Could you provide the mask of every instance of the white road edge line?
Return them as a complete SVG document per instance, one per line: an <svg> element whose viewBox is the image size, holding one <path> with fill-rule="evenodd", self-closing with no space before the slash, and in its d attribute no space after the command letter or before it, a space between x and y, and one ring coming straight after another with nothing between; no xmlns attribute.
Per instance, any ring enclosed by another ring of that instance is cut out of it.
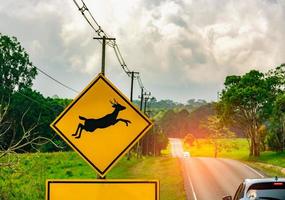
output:
<svg viewBox="0 0 285 200"><path fill-rule="evenodd" d="M187 177L189 181L192 192L194 199L195 200L197 200L197 198L194 188L193 183L192 183L190 175L188 171L187 170L187 165L186 167L187 163L186 160L182 160L185 158L182 157L180 161L183 163L185 172L187 175ZM171 144L172 154L174 149L173 141ZM173 138L168 138L171 140L173 140ZM181 143L181 142L179 139L180 143ZM174 154L171 155L174 156ZM178 158L180 157L178 156L177 156ZM188 157L187 159L189 159Z"/></svg>
<svg viewBox="0 0 285 200"><path fill-rule="evenodd" d="M194 199L195 200L197 200L197 196L196 195L193 184L191 180L191 178L189 172L187 170L186 161L185 160L181 161L183 162L185 171L187 173L187 177L189 181L191 189Z"/></svg>
<svg viewBox="0 0 285 200"><path fill-rule="evenodd" d="M188 172L187 174L188 178L193 195L194 199L195 200L197 200L197 197L194 189L193 184L191 180L191 178Z"/></svg>
<svg viewBox="0 0 285 200"><path fill-rule="evenodd" d="M249 166L243 163L244 167L245 166L252 171L257 174L262 178L266 177L260 173L256 170Z"/></svg>

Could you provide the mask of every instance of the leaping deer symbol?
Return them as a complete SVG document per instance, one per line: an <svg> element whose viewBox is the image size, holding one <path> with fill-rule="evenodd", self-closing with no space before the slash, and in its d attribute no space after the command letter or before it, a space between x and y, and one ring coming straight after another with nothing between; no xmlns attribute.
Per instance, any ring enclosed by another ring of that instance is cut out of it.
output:
<svg viewBox="0 0 285 200"><path fill-rule="evenodd" d="M84 124L80 123L79 124L76 131L72 136L75 136L75 138L80 138L81 136L82 130L84 130L88 132L92 132L99 128L101 129L106 128L115 124L120 121L123 122L128 126L129 123L131 123L131 121L124 119L118 118L117 120L118 114L119 112L126 109L127 108L121 105L114 99L114 102L110 101L114 110L112 113L108 114L101 118L97 119L88 119L84 117L80 116L79 115L79 119L84 120Z"/></svg>

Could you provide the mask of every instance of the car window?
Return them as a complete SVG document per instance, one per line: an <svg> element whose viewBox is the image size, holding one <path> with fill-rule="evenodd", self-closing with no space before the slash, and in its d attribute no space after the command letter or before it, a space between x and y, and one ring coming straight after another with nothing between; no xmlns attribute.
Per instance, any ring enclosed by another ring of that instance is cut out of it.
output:
<svg viewBox="0 0 285 200"><path fill-rule="evenodd" d="M259 183L251 185L248 190L246 194L246 197L251 200L260 199L265 199L280 200L284 200L285 198L285 183L281 182L272 182L268 183Z"/></svg>

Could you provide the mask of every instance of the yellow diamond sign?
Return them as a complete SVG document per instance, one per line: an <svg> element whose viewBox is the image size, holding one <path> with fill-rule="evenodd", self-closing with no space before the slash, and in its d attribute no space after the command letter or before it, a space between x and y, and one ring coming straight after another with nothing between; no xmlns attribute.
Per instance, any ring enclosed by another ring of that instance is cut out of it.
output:
<svg viewBox="0 0 285 200"><path fill-rule="evenodd" d="M119 159L151 128L152 122L129 101L107 78L101 74L87 86L70 104L57 118L51 125L51 127L76 151L102 176L104 176Z"/></svg>

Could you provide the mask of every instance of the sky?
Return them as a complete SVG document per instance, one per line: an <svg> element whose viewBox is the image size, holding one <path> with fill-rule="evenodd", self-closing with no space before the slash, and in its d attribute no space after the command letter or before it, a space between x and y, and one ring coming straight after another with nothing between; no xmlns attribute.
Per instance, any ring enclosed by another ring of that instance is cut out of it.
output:
<svg viewBox="0 0 285 200"><path fill-rule="evenodd" d="M84 0L90 11L106 33L115 38L127 65L132 70L140 72L141 78L144 85L157 99L171 99L178 102L185 102L189 99L204 99L208 101L216 101L218 92L222 90L225 77L229 75L241 75L252 69L256 69L265 72L285 62L285 0L279 0L126 0ZM92 38L97 35L87 23L75 5L72 0L2 0L0 7L0 33L12 36L16 36L28 53L33 64L46 72L55 78L78 91L82 90L101 71L101 44ZM106 76L128 97L130 93L130 79L124 72L117 61L113 48L107 47L106 54ZM40 73L39 73L34 82L34 88L46 96L56 95L67 98L75 98L77 94L59 85ZM134 98L138 97L140 90L138 84L134 86Z"/></svg>

